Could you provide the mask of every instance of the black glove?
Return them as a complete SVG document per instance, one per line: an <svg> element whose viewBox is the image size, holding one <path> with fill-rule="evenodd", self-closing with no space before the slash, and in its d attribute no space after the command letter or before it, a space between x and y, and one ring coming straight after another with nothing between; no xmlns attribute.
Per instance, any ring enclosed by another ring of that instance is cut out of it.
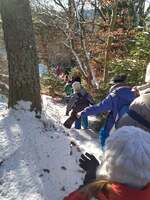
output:
<svg viewBox="0 0 150 200"><path fill-rule="evenodd" d="M79 166L86 171L86 172L83 184L85 185L96 179L96 170L99 165L99 161L96 159L94 155L87 153L84 154L86 155L82 154L80 159L79 160Z"/></svg>
<svg viewBox="0 0 150 200"><path fill-rule="evenodd" d="M69 112L66 112L66 116L69 116Z"/></svg>
<svg viewBox="0 0 150 200"><path fill-rule="evenodd" d="M96 159L94 155L87 153L84 154L86 155L82 154L79 160L79 166L86 171L91 171L96 170L96 169L99 165L99 161Z"/></svg>

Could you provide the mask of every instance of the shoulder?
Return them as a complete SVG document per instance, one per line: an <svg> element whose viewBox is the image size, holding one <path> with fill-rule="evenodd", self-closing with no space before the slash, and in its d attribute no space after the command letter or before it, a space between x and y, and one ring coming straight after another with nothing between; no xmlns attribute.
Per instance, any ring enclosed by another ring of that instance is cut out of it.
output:
<svg viewBox="0 0 150 200"><path fill-rule="evenodd" d="M128 86L122 86L124 87L120 87L115 89L110 92L110 94L115 95L117 95L124 94L122 95L127 94L134 94L133 90L132 92L132 87Z"/></svg>

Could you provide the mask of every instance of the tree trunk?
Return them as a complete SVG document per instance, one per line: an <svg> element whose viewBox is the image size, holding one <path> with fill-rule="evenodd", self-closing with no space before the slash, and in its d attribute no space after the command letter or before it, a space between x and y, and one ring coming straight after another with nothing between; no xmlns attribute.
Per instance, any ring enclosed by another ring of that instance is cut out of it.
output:
<svg viewBox="0 0 150 200"><path fill-rule="evenodd" d="M36 50L35 41L32 22L31 11L29 3L29 0L0 0L1 6L1 14L3 23L4 37L6 47L8 63L9 73L9 107L13 107L19 100L30 101L32 104L31 109L37 111L35 112L41 111L41 105L40 88L39 75L38 62Z"/></svg>
<svg viewBox="0 0 150 200"><path fill-rule="evenodd" d="M116 21L117 17L117 12L118 0L115 0L112 7L112 13L110 25L109 31L110 35L108 37L106 42L106 46L104 60L104 68L103 81L107 82L108 76L108 68L109 58L110 48L112 41L112 39L111 32L114 31Z"/></svg>

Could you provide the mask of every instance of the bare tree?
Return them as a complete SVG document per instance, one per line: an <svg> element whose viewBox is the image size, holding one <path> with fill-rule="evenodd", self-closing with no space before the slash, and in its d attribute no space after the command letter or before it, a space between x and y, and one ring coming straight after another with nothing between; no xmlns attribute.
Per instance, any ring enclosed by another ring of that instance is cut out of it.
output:
<svg viewBox="0 0 150 200"><path fill-rule="evenodd" d="M123 42L121 39L125 36L125 38L130 37L130 30L134 28L134 20L132 16L134 12L129 12L132 10L130 6L131 4L139 12L142 20L144 4L145 0L139 1L141 0L112 0L108 1L102 0L68 0L66 5L63 0L52 0L59 10L54 13L53 14L48 4L44 3L45 4L41 3L41 0L35 0L40 7L43 8L42 12L44 11L51 19L53 15L53 25L57 27L65 36L65 41L62 41L65 46L69 48L76 60L77 65L86 81L91 85L95 85L101 82L96 80L95 73L93 66L93 60L99 65L99 70L101 74L101 80L106 81L108 77L109 73L109 64L111 60L117 58L117 53L122 57L126 48L126 38ZM119 29L117 34L116 31L121 27L123 34ZM123 26L119 26L122 22ZM90 9L87 9L87 4ZM121 22L119 25L119 20ZM119 30L120 32L120 36L119 36ZM137 6L138 1L138 8Z"/></svg>
<svg viewBox="0 0 150 200"><path fill-rule="evenodd" d="M35 112L41 111L41 107L40 86L39 80L38 61L36 51L35 40L33 30L31 12L29 2L29 0L0 0L1 12L2 19L3 23L4 37L6 48L8 61L9 75L9 107L13 107L19 100L31 101L32 103L31 109L37 111Z"/></svg>
<svg viewBox="0 0 150 200"><path fill-rule="evenodd" d="M87 0L78 1L78 2L74 0L68 0L68 4L65 5L61 0L53 0L53 1L58 8L59 6L60 11L58 12L53 13L49 6L45 3L43 4L40 0L36 0L36 7L38 4L42 11L42 13L47 14L51 18L55 16L55 18L52 23L55 26L63 33L65 37L65 41L62 41L64 45L68 48L69 48L76 60L77 64L77 66L81 72L86 81L91 85L95 86L95 84L97 81L91 64L91 60L90 49L88 45L90 34L93 34L94 30L94 25L92 29L87 28L90 23L90 26L95 23L95 19L94 18L89 20L85 19L86 1Z"/></svg>

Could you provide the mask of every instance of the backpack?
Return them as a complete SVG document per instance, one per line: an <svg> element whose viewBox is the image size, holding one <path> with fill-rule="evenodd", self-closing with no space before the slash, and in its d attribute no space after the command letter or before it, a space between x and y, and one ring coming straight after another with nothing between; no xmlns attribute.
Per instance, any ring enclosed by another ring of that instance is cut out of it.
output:
<svg viewBox="0 0 150 200"><path fill-rule="evenodd" d="M82 95L81 93L76 94L78 95L78 98L73 108L74 111L76 112L80 112L90 105L89 100L87 98L87 93L86 95Z"/></svg>

